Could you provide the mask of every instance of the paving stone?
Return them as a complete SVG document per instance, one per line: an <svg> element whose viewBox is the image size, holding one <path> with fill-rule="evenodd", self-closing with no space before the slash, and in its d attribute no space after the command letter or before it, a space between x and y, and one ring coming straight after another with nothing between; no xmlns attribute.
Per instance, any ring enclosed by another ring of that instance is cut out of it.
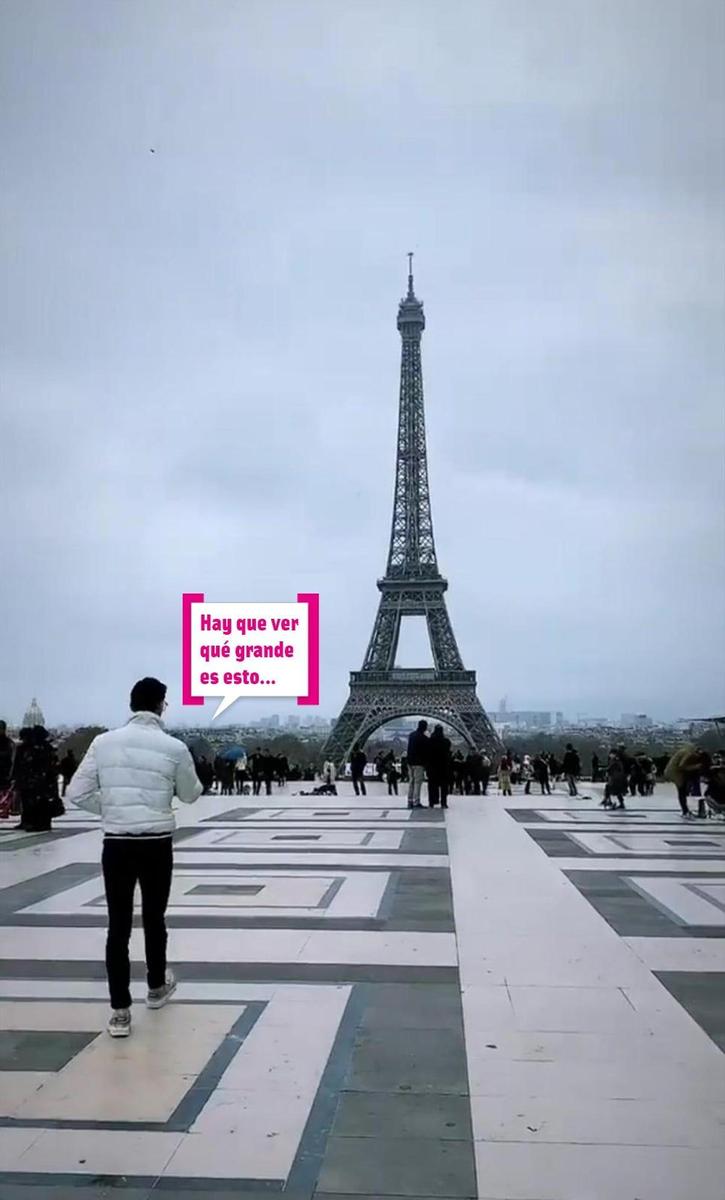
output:
<svg viewBox="0 0 725 1200"><path fill-rule="evenodd" d="M656 972L657 977L673 996L689 1013L720 1049L725 1050L725 1007L722 1002L725 991L725 972Z"/></svg>
<svg viewBox="0 0 725 1200"><path fill-rule="evenodd" d="M394 1028L363 1031L358 1035L350 1069L344 1085L345 1089L381 1092L423 1092L465 1095L468 1091L467 1068L463 1042L460 1033L443 1029L430 1030L424 1029Z"/></svg>
<svg viewBox="0 0 725 1200"><path fill-rule="evenodd" d="M465 1198L471 1200L477 1196L473 1147L467 1142L415 1139L376 1139L372 1153L370 1139L332 1136L329 1140L319 1180L319 1192L346 1195L368 1195L380 1198L388 1196Z"/></svg>
<svg viewBox="0 0 725 1200"><path fill-rule="evenodd" d="M377 984L369 988L370 999L361 1022L363 1028L454 1029L462 1035L462 1009L458 985L436 984Z"/></svg>
<svg viewBox="0 0 725 1200"><path fill-rule="evenodd" d="M22 1031L0 1030L0 1071L37 1071L58 1072L85 1047L99 1035L93 1032L43 1031L34 1030ZM0 1089L3 1082L0 1076Z"/></svg>
<svg viewBox="0 0 725 1200"><path fill-rule="evenodd" d="M223 1182L213 1179L206 1182L196 1179L176 1179L172 1177L161 1177L146 1200L274 1200L275 1196L284 1196L284 1200L309 1200L309 1191L281 1191L279 1185L271 1185L265 1190L248 1190L247 1187L236 1186L228 1180ZM112 1200L126 1200L126 1194L117 1192ZM73 1200L85 1200L84 1192L74 1195Z"/></svg>
<svg viewBox="0 0 725 1200"><path fill-rule="evenodd" d="M334 1135L343 1136L380 1138L418 1138L452 1140L470 1140L472 1136L469 1097L441 1094L405 1094L354 1092L345 1092L341 1096L332 1131Z"/></svg>
<svg viewBox="0 0 725 1200"><path fill-rule="evenodd" d="M49 1175L43 1183L2 1183L0 1178L0 1197L4 1200L151 1200L151 1187L136 1188L123 1186L123 1179L105 1181L100 1185L91 1180L79 1181L73 1184L56 1182ZM239 1194L235 1193L234 1200L239 1200Z"/></svg>

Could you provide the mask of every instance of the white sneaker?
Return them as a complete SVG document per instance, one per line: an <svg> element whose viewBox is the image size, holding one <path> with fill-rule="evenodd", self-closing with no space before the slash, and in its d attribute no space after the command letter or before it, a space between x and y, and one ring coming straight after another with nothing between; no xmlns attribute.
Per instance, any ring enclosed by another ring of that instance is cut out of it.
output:
<svg viewBox="0 0 725 1200"><path fill-rule="evenodd" d="M168 1002L175 991L177 986L177 982L173 971L167 967L165 984L161 988L149 989L146 1002L149 1009L160 1009Z"/></svg>
<svg viewBox="0 0 725 1200"><path fill-rule="evenodd" d="M131 1032L131 1014L128 1008L112 1010L107 1026L107 1030L110 1036L116 1038L128 1037Z"/></svg>

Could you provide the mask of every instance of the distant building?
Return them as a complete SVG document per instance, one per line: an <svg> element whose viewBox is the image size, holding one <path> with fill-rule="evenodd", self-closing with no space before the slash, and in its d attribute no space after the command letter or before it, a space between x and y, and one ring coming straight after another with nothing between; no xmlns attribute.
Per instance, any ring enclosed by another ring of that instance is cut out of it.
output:
<svg viewBox="0 0 725 1200"><path fill-rule="evenodd" d="M37 700L34 696L30 705L24 715L22 725L25 727L39 725L45 725L45 720L44 715L38 704Z"/></svg>
<svg viewBox="0 0 725 1200"><path fill-rule="evenodd" d="M652 727L653 723L652 719L645 714L642 713L638 714L622 714L620 723L623 728L630 729L648 729Z"/></svg>
<svg viewBox="0 0 725 1200"><path fill-rule="evenodd" d="M554 714L549 711L524 710L518 711L503 711L499 709L498 713L492 715L496 725L509 731L520 730L534 730L543 731L551 729L554 723Z"/></svg>

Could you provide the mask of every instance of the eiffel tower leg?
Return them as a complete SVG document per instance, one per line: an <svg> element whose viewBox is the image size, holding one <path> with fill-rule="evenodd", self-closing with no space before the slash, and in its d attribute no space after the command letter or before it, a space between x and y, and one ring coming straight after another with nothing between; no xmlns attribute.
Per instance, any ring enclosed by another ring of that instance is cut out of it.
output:
<svg viewBox="0 0 725 1200"><path fill-rule="evenodd" d="M330 760L334 762L339 773L343 771L345 764L349 759L353 748L370 725L373 714L369 707L360 703L360 699L351 694L346 702L335 725L322 750L323 760ZM381 723L386 720L384 716Z"/></svg>
<svg viewBox="0 0 725 1200"><path fill-rule="evenodd" d="M352 682L349 697L323 749L323 756L332 760L341 771L354 745L364 742L382 725L396 718L418 716L440 721L455 730L472 748L494 754L500 751L501 743L479 700L473 683L450 684L438 679L407 684L386 683L382 686Z"/></svg>
<svg viewBox="0 0 725 1200"><path fill-rule="evenodd" d="M474 691L473 695L462 700L457 712L459 727L466 731L465 736L473 747L490 755L497 755L502 748L501 741Z"/></svg>

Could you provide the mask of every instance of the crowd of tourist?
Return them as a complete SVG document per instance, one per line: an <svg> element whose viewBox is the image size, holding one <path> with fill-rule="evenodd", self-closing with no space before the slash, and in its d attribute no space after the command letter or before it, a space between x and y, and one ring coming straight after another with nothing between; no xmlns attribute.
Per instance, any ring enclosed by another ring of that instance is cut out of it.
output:
<svg viewBox="0 0 725 1200"><path fill-rule="evenodd" d="M651 797L659 779L675 784L682 817L706 816L706 799L719 797L725 805L722 780L725 775L725 754L712 755L690 744L669 755L654 756L644 751L630 752L624 744L613 747L606 756L594 753L587 771L577 750L570 742L561 756L543 751L524 753L506 749L496 759L481 751L454 749L441 724L428 733L428 723L422 720L409 737L406 752L399 757L391 749L378 751L370 761L363 745L354 746L350 756L350 776L355 794L364 796L371 776L387 784L388 795L398 796L399 784L406 787L409 807L420 807L422 784L427 781L429 806L447 808L450 795L487 795L494 785L503 796L512 796L515 786L527 794L551 795L555 784L565 782L570 797L577 797L583 779L604 785L601 807L622 810L627 797ZM32 833L50 830L52 818L64 813L62 798L79 763L70 748L59 759L48 731L42 726L20 729L17 743L8 736L5 722L0 721L0 816L20 815L19 829ZM289 782L309 782L318 785L305 794L337 794L337 770L332 761L304 766L289 761L287 756L258 745L248 756L241 748L211 757L191 750L196 772L205 794L269 796ZM697 800L697 813L692 812L690 800Z"/></svg>
<svg viewBox="0 0 725 1200"><path fill-rule="evenodd" d="M532 786L539 787L541 795L552 795L552 785L564 781L570 797L578 796L584 770L579 753L571 743L567 744L560 760L553 752L519 753L506 749L494 760L484 752L472 751L465 755L459 750L454 751L440 724L428 735L428 722L421 720L408 739L407 751L398 762L392 751L379 753L374 760L377 778L388 782L388 793L398 795L398 780L408 785L408 807L421 807L421 788L427 779L429 807L447 807L450 794L487 795L494 780L501 795L512 796L514 786L522 786L524 795L530 795ZM604 784L601 806L608 809L625 809L625 797L645 797L653 795L658 778L675 784L683 817L695 817L688 804L690 796L698 799L698 817L707 816L705 799L713 800L712 808L725 801L722 790L725 772L725 753L719 752L712 756L693 745L686 745L673 754L654 757L644 751L630 752L624 743L610 749L605 762L594 752L588 777L592 782ZM368 760L363 745L353 748L350 760L351 777L356 795L366 795L365 776Z"/></svg>

